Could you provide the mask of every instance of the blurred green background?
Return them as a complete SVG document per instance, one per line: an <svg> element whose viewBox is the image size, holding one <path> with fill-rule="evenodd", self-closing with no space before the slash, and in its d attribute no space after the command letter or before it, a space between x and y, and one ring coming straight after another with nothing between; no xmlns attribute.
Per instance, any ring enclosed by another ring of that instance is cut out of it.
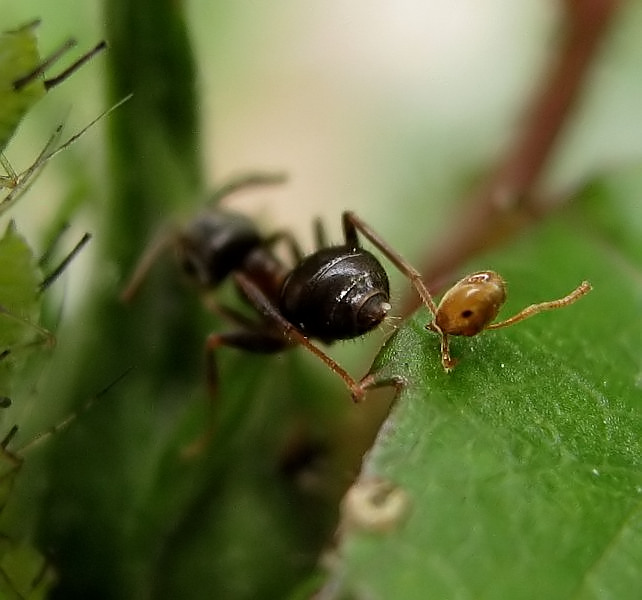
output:
<svg viewBox="0 0 642 600"><path fill-rule="evenodd" d="M292 179L286 187L249 195L236 203L271 224L292 228L309 239L308 222L319 214L339 236L338 212L349 207L364 215L410 256L419 252L442 226L450 204L479 177L505 147L561 35L559 12L554 3L483 1L440 2L362 3L333 2L319 6L283 1L274 6L251 2L221 3L195 0L178 4L185 13L198 71L201 158L206 188L229 175L253 169L285 169ZM592 73L590 83L556 156L549 180L554 186L569 186L597 170L638 158L641 144L632 125L642 84L633 76L642 52L637 36L642 18L635 2L625 3ZM69 131L89 121L105 104L104 58L100 58L43 101L23 125L9 156L17 163L30 160L30 139L43 139L54 124L68 115ZM39 32L42 48L50 49L72 34L83 49L105 35L101 3L64 1L53 6L45 2L3 0L3 21L7 28L39 15L44 22ZM105 167L98 130L48 168L50 176L84 156L84 177ZM389 219L390 203L398 208L399 219ZM422 226L406 227L410 215ZM101 180L90 195L106 188Z"/></svg>
<svg viewBox="0 0 642 600"><path fill-rule="evenodd" d="M61 583L55 597L131 598L164 597L284 598L315 569L318 553L331 542L338 498L351 479L387 405L385 397L355 408L337 379L300 351L269 359L222 352L224 430L204 457L185 463L179 449L197 436L207 415L202 366L202 340L216 324L168 265L159 265L145 293L131 308L121 307L116 298L137 256L161 223L182 222L202 206L207 191L233 174L258 170L287 171L288 184L234 198L232 206L255 217L267 231L290 228L309 248L312 218L321 216L333 237L339 240L341 210L354 210L415 264L444 232L462 199L505 151L561 37L559 6L538 1L330 2L163 2L155 9L138 2L128 14L125 3L2 1L3 30L40 16L40 49L45 55L70 35L78 39L78 53L106 36L113 56L99 56L39 103L24 120L6 154L15 166L28 165L59 121L73 133L130 90L135 98L53 161L11 215L38 253L59 222L70 219L74 234L91 231L95 238L50 296L44 319L56 331L57 347L47 366L34 359L22 387L24 402L16 402L4 425L19 422L23 441L60 420L128 368L135 369L73 426L31 453L19 481L20 507L4 515L12 537L32 540L57 567ZM548 170L545 189L562 194L598 173L640 161L642 141L634 124L639 113L642 8L630 1L624 5L592 71L588 86ZM364 340L341 345L331 352L357 376L365 371L390 328L384 327ZM293 477L279 470L300 445L322 464ZM172 32L176 62L171 69L153 55ZM192 60L174 18L183 23L195 63L195 105L188 71L179 71ZM128 49L132 69L109 75L106 68ZM194 110L197 117L179 139L171 130ZM405 281L390 268L396 302L407 289Z"/></svg>

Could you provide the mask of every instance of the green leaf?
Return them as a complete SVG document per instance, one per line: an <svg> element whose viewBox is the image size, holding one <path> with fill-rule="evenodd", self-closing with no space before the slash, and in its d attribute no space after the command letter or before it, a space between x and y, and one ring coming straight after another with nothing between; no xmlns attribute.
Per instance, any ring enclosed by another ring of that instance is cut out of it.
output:
<svg viewBox="0 0 642 600"><path fill-rule="evenodd" d="M40 63L40 59L35 32L37 21L10 31L6 31L0 34L0 150L4 149L11 138L23 116L46 92L42 76L33 80L16 90L13 84L36 70Z"/></svg>
<svg viewBox="0 0 642 600"><path fill-rule="evenodd" d="M0 546L0 597L7 600L38 600L46 598L55 580L54 573L46 561L36 550L25 544L16 543L5 537L0 537Z"/></svg>
<svg viewBox="0 0 642 600"><path fill-rule="evenodd" d="M28 343L42 337L43 331L35 325L40 309L40 303L38 294L39 272L31 249L23 237L17 233L14 223L10 222L4 235L0 240L0 352L6 352L5 356L0 362L0 395L9 395L10 379L22 351Z"/></svg>
<svg viewBox="0 0 642 600"><path fill-rule="evenodd" d="M0 165L5 173L0 175L0 188L10 189L0 200L0 214L8 210L29 187L47 162L78 139L101 118L118 105L103 113L91 123L58 146L62 125L56 128L32 164L24 170L17 172L3 153L25 114L30 110L33 105L53 87L59 85L86 62L106 47L104 40L82 56L55 77L45 80L43 73L76 43L69 38L57 51L44 59L40 59L35 30L41 21L35 20L14 30L6 31L0 34Z"/></svg>
<svg viewBox="0 0 642 600"><path fill-rule="evenodd" d="M14 223L10 222L3 236L0 240L0 304L9 311L26 319L36 319L39 311L38 286L40 275L31 249L24 238L18 233ZM24 331L24 327L2 320L0 327L0 345L5 347L19 342L23 335L17 331Z"/></svg>
<svg viewBox="0 0 642 600"><path fill-rule="evenodd" d="M582 212L574 211L562 220L541 225L509 246L478 260L470 269L491 268L503 274L510 285L506 317L528 304L562 296L584 279L590 280L595 290L573 306L538 316L510 328L452 340L452 354L461 361L450 375L441 370L437 338L423 327L430 318L422 310L388 342L378 362L378 377L402 376L408 381L363 468L361 483L377 477L407 492L410 506L387 534L354 528L344 533L327 590L328 598L379 598L546 599L638 598L642 583L642 390L641 322L642 286L639 271L642 231L632 189L640 189L642 170L628 174L629 186L619 177L591 186Z"/></svg>
<svg viewBox="0 0 642 600"><path fill-rule="evenodd" d="M25 240L17 231L14 223L10 222L0 242L0 351L4 353L0 365L0 397L10 397L12 385L29 352L29 347L35 342L51 339L48 333L35 324L40 312L40 299L38 293L39 271L31 249ZM5 533L5 506L9 501L22 465L22 459L9 453L5 446L9 426L0 436L2 443L0 450L0 512L3 528L0 534L0 597L10 599L30 599L43 598L53 582L52 575L44 557L28 544L16 541Z"/></svg>
<svg viewBox="0 0 642 600"><path fill-rule="evenodd" d="M171 537L185 505L201 492L181 479L192 470L180 468L177 444L170 445L174 480L164 480L162 470L173 431L186 407L203 406L204 402L186 386L187 381L202 394L201 350L203 341L202 310L196 298L185 304L173 279L155 277L163 268L156 269L139 297L127 307L117 300L118 289L163 219L171 218L181 206L192 209L199 178L195 71L182 7L170 0L159 2L105 2L106 37L110 40L111 88L116 100L136 91L132 99L110 119L114 143L109 188L114 191L101 224L102 261L92 270L87 287L92 290L90 305L74 319L84 324L74 328L73 339L66 338L67 352L50 377L42 405L81 406L93 393L127 369L133 369L106 402L101 402L64 436L50 442L49 451L51 480L38 533L45 547L55 549L60 595L68 597L145 597L170 570L164 560L172 557ZM111 270L120 282L103 277ZM69 456L75 456L73 468L69 468Z"/></svg>

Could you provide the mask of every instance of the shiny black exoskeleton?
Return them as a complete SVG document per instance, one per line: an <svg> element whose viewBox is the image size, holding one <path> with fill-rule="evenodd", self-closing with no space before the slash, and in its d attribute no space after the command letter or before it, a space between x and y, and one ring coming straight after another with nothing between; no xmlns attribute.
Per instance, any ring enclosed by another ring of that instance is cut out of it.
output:
<svg viewBox="0 0 642 600"><path fill-rule="evenodd" d="M269 301L269 312L276 308L280 314L308 337L320 339L326 343L361 336L380 324L390 307L388 276L379 261L369 252L359 246L351 213L344 213L345 244L320 249L302 259L292 239L287 238L292 247L296 265L290 271L275 257L271 247L285 235L280 234L264 240L250 219L235 213L218 210L206 213L192 222L177 238L177 250L179 261L186 273L204 288L214 288L232 273L243 274L241 288L250 286L254 288L254 296L262 294L263 298L256 308L263 314ZM260 338L273 337L287 347L289 343L280 329L274 332L263 326L256 333L256 350L260 352L265 345ZM245 349L255 350L249 341Z"/></svg>
<svg viewBox="0 0 642 600"><path fill-rule="evenodd" d="M388 276L377 258L359 245L358 232L367 238L416 284L419 276L409 265L354 213L347 211L342 216L344 244L327 246L322 229L317 228L317 250L305 257L290 234L282 232L267 237L260 234L253 221L237 213L216 208L205 212L179 233L161 238L143 257L123 295L124 300L131 299L159 252L170 242L174 247L184 271L203 289L215 288L228 277L232 277L241 294L257 313L257 319L251 319L233 309L217 305L212 308L240 325L239 329L226 332L214 332L208 336L206 344L209 383L211 395L216 395L218 380L214 356L216 348L227 346L254 352L277 352L294 345L302 345L315 354L343 379L355 400L361 399L366 389L374 384L371 377L356 381L328 355L310 341L312 337L326 343L358 337L374 329L383 321L391 307ZM218 198L245 186L276 182L268 176L252 176L224 186ZM292 265L286 266L275 254L274 245L285 242L292 255Z"/></svg>
<svg viewBox="0 0 642 600"><path fill-rule="evenodd" d="M197 218L182 232L177 237L176 247L179 263L188 276L194 279L198 285L204 288L215 288L234 271L243 269L243 263L250 252L261 247L264 241L254 223L248 218L240 214L217 210L207 212Z"/></svg>
<svg viewBox="0 0 642 600"><path fill-rule="evenodd" d="M367 250L346 244L318 250L304 259L290 272L281 289L279 305L281 313L307 335L329 343L338 340L349 339L363 335L379 325L389 310L389 284L387 274L377 259ZM344 213L344 219L350 219L350 213Z"/></svg>

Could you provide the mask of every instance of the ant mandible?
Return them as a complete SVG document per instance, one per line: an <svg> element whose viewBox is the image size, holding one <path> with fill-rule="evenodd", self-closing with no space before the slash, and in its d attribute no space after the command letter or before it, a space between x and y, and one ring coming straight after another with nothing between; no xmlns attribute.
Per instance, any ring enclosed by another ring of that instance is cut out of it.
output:
<svg viewBox="0 0 642 600"><path fill-rule="evenodd" d="M130 301L160 254L173 245L183 271L203 290L213 290L230 275L244 299L255 309L259 319L253 320L229 307L213 305L214 310L240 326L238 330L210 333L206 342L207 381L211 398L216 396L219 384L214 351L224 346L260 353L275 353L300 344L314 354L345 382L355 402L362 400L367 389L383 385L399 385L397 380L381 382L368 375L358 381L309 339L317 339L327 344L337 341L359 337L377 327L391 309L388 277L382 265L374 255L360 246L359 233L366 238L409 278L425 302L430 297L418 273L408 263L353 212L347 211L342 214L344 244L328 246L322 226L317 222L316 235L317 250L304 256L293 237L288 232L279 232L267 237L261 235L253 221L243 215L211 207L191 222L184 230L162 235L147 248L120 298ZM214 193L213 201L217 202L237 191L253 186L284 182L282 175L253 174L230 181ZM294 268L287 268L272 251L278 242L285 242L293 257Z"/></svg>

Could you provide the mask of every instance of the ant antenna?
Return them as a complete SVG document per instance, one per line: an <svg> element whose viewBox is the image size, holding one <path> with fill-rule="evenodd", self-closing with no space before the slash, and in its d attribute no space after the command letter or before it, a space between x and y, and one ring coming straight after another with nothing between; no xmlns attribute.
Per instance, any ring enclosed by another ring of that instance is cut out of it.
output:
<svg viewBox="0 0 642 600"><path fill-rule="evenodd" d="M239 191L254 187L260 187L268 185L276 185L285 183L288 176L284 173L251 173L241 175L228 181L216 189L210 197L209 203L214 204L218 204L225 198Z"/></svg>
<svg viewBox="0 0 642 600"><path fill-rule="evenodd" d="M523 320L541 312L553 310L567 306L575 302L581 297L588 293L592 288L591 284L587 281L583 281L578 287L562 298L530 305L515 315L503 321L491 324L486 327L486 330L492 330L507 327Z"/></svg>
<svg viewBox="0 0 642 600"><path fill-rule="evenodd" d="M124 303L129 303L138 292L147 275L157 260L171 245L174 239L174 230L166 228L156 233L156 234L141 257L128 281L126 286L122 291L120 295L120 301Z"/></svg>

